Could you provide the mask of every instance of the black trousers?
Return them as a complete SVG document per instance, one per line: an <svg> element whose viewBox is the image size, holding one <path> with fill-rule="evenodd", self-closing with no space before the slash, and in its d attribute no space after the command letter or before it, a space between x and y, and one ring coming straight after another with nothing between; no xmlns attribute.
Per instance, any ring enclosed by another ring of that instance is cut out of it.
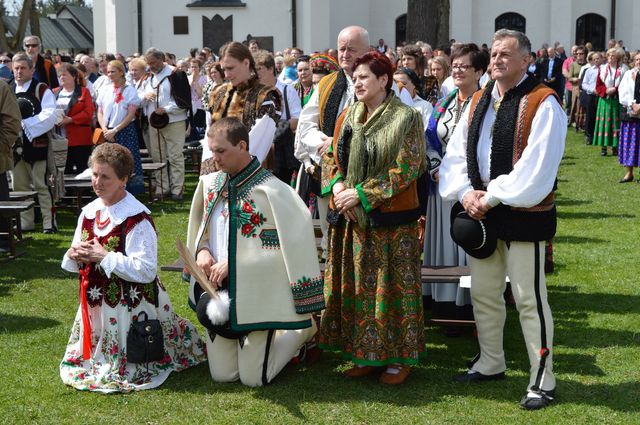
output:
<svg viewBox="0 0 640 425"><path fill-rule="evenodd" d="M583 107L585 110L585 124L584 126L585 136L590 143L592 143L595 126L598 97L596 94L588 94L585 92L581 92L582 102Z"/></svg>
<svg viewBox="0 0 640 425"><path fill-rule="evenodd" d="M0 201L8 201L10 198L10 194L6 171L0 174ZM4 219L5 218L0 218L0 232L4 233L8 232L8 224L9 226L8 220ZM6 237L0 235L0 245L7 243Z"/></svg>

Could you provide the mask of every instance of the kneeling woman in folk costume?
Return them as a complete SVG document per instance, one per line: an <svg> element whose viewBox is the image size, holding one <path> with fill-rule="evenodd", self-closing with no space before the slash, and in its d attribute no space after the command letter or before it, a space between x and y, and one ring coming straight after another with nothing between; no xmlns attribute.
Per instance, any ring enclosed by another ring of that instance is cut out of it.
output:
<svg viewBox="0 0 640 425"><path fill-rule="evenodd" d="M355 90L358 101L340 117L333 143L323 160L322 181L322 194L331 194L328 218L330 223L327 265L325 275L325 297L327 306L321 322L320 348L342 351L355 365L345 373L351 377L365 376L381 368L385 370L381 377L381 383L400 384L407 378L411 365L417 364L424 351L424 330L419 256L418 219L422 212L418 194L418 179L426 170L425 140L421 117L416 110L403 104L391 90L393 69L389 59L377 52L370 52L357 59L354 65Z"/></svg>
<svg viewBox="0 0 640 425"><path fill-rule="evenodd" d="M105 143L95 149L90 158L93 188L98 197L82 209L71 247L63 258L62 269L80 274L80 303L63 360L60 366L60 375L64 383L77 389L104 392L125 392L155 388L163 383L172 371L180 371L204 361L204 345L192 324L174 313L167 294L157 277L157 237L149 210L124 189L133 169L133 157L127 148L114 143ZM131 324L146 316L150 320L158 320L162 331L164 354L160 360L141 363L130 363L127 358L134 354L128 350L127 340Z"/></svg>
<svg viewBox="0 0 640 425"><path fill-rule="evenodd" d="M195 309L202 324L208 328L207 351L212 378L219 382L239 381L248 386L266 385L295 357L301 357L318 329L310 314L324 308L322 285L310 213L294 190L261 167L258 159L249 153L249 134L242 122L234 118L222 118L214 123L206 136L218 171L201 177L192 202L186 245L195 256L197 267L204 273L199 284L192 276L189 294L190 305ZM210 293L215 286L219 295L212 300ZM226 305L217 301L226 297ZM205 293L201 284L209 289Z"/></svg>

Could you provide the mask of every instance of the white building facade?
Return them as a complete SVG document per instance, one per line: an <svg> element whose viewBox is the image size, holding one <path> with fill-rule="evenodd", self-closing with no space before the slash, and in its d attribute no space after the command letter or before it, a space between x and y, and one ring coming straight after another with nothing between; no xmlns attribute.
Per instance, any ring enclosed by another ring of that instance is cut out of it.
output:
<svg viewBox="0 0 640 425"><path fill-rule="evenodd" d="M119 52L127 55L153 46L180 55L186 55L190 48L208 46L216 50L227 40L245 41L249 38L257 38L265 48L279 50L296 45L308 53L335 47L337 35L341 29L349 25L361 25L369 30L372 44L382 37L391 48L405 39L407 0L139 0L93 0L95 52ZM450 37L462 42L490 43L492 35L497 28L506 26L524 30L535 48L543 44L557 41L566 46L591 40L595 48L604 48L609 38L622 39L629 48L640 47L640 24L640 0L546 0L524 1L488 0L450 0Z"/></svg>

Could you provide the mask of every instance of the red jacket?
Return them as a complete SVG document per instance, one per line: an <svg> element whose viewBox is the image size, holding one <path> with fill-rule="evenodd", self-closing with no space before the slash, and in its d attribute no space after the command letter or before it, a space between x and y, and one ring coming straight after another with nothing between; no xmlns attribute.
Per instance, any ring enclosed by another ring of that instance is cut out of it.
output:
<svg viewBox="0 0 640 425"><path fill-rule="evenodd" d="M70 147L92 145L92 129L91 125L95 109L93 101L89 90L85 87L76 86L70 101L67 115L71 118L73 122L65 126L67 136ZM57 98L60 90L58 87L54 92Z"/></svg>

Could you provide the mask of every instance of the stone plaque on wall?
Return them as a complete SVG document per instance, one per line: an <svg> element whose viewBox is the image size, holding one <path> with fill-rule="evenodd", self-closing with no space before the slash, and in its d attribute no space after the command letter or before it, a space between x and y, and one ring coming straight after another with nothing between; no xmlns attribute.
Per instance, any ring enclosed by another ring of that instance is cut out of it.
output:
<svg viewBox="0 0 640 425"><path fill-rule="evenodd" d="M202 16L203 31L203 47L209 47L217 55L221 46L228 42L233 40L233 14L224 19L219 15L217 14L210 19L205 16Z"/></svg>

